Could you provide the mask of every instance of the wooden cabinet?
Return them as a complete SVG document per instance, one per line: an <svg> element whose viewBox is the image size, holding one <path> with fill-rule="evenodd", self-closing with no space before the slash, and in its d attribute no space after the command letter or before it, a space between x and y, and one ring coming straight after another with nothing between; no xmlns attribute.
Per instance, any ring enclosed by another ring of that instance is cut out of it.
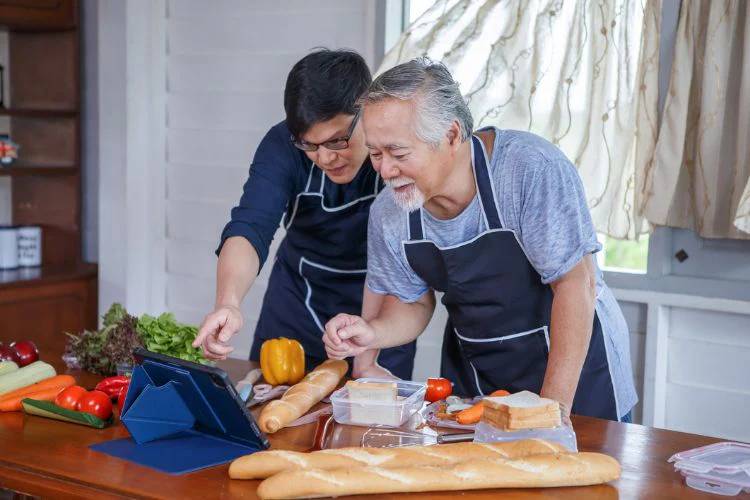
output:
<svg viewBox="0 0 750 500"><path fill-rule="evenodd" d="M78 23L78 8L76 0L0 0L0 25L13 29L29 29L33 30L44 29L68 29L76 27Z"/></svg>
<svg viewBox="0 0 750 500"><path fill-rule="evenodd" d="M97 317L97 270L95 265L83 263L76 267L53 267L35 268L0 272L0 341L8 344L16 340L28 339L33 340L46 359L60 359L64 350L66 338L65 332L78 334L85 328L96 327Z"/></svg>
<svg viewBox="0 0 750 500"><path fill-rule="evenodd" d="M0 113L9 123L10 136L19 146L18 158L10 167L0 167L0 175L11 178L12 220L13 225L39 225L42 230L42 267L0 271L0 340L9 341L28 338L36 342L41 349L62 354L65 342L64 330L75 334L86 328L92 329L97 327L97 265L83 263L81 257L82 238L81 219L82 178L81 173L81 80L79 6L76 0L0 0L0 26L7 30L9 62L5 69L10 88Z"/></svg>

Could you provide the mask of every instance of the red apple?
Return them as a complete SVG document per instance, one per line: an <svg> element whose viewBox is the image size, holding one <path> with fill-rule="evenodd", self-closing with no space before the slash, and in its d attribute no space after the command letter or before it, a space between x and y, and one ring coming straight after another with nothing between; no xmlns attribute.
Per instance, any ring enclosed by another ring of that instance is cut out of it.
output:
<svg viewBox="0 0 750 500"><path fill-rule="evenodd" d="M37 348L33 342L27 340L11 343L9 347L14 350L18 358L18 364L20 368L36 361L39 359L39 353Z"/></svg>
<svg viewBox="0 0 750 500"><path fill-rule="evenodd" d="M20 361L15 351L3 345L0 345L0 362L5 361L11 361L17 364L19 364Z"/></svg>

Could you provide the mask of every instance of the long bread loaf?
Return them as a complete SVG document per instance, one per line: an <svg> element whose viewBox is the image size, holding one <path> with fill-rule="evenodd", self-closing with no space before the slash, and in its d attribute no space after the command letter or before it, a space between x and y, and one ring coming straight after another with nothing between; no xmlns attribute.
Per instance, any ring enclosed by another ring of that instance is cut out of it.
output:
<svg viewBox="0 0 750 500"><path fill-rule="evenodd" d="M618 479L620 472L620 465L614 458L598 453L564 453L536 455L517 459L473 460L445 466L413 466L389 469L377 467L343 468L325 471L316 469L306 469L282 472L264 480L257 489L258 496L263 500L290 499L363 494L440 491L461 491L494 488L517 488L578 486L598 484Z"/></svg>
<svg viewBox="0 0 750 500"><path fill-rule="evenodd" d="M310 408L332 392L349 369L347 362L342 360L326 360L309 373L298 383L288 389L280 399L269 402L262 410L259 416L258 421L261 430L266 433L274 433L306 413Z"/></svg>
<svg viewBox="0 0 750 500"><path fill-rule="evenodd" d="M361 448L355 447L326 450L309 453L276 450L257 452L234 460L229 469L229 476L234 479L262 479L283 471L308 468L327 470L339 468L373 466L384 468L401 467L411 465L445 465L475 459L516 458L537 454L563 452L567 451L564 447L555 443L539 439L530 439L504 443L454 443L435 446L419 446L399 448Z"/></svg>

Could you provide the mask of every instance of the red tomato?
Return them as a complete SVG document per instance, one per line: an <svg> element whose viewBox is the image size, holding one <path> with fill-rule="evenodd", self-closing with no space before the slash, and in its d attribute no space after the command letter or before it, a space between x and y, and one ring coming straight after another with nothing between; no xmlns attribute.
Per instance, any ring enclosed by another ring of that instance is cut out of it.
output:
<svg viewBox="0 0 750 500"><path fill-rule="evenodd" d="M87 393L79 400L77 407L78 411L91 414L103 420L107 420L112 414L112 403L109 397L104 392L95 390Z"/></svg>
<svg viewBox="0 0 750 500"><path fill-rule="evenodd" d="M121 413L124 404L127 393L128 386L124 386L120 391L117 401L117 405Z"/></svg>
<svg viewBox="0 0 750 500"><path fill-rule="evenodd" d="M448 379L442 378L428 378L427 385L427 389L425 399L429 402L435 402L446 398L452 394L452 384Z"/></svg>
<svg viewBox="0 0 750 500"><path fill-rule="evenodd" d="M63 408L71 410L76 410L79 401L88 391L82 386L75 385L66 388L59 392L54 401L55 404Z"/></svg>

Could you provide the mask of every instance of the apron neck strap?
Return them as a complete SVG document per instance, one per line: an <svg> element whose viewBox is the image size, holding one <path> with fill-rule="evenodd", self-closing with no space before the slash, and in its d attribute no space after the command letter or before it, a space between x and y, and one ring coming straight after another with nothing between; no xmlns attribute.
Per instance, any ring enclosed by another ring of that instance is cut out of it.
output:
<svg viewBox="0 0 750 500"><path fill-rule="evenodd" d="M312 170L309 179L307 187L304 192L311 193L323 192L324 181L325 175L322 170L314 162L311 166Z"/></svg>
<svg viewBox="0 0 750 500"><path fill-rule="evenodd" d="M502 225L498 207L495 201L494 189L486 154L483 143L476 135L472 135L472 143L473 165L478 195L481 203L488 229L502 229Z"/></svg>

